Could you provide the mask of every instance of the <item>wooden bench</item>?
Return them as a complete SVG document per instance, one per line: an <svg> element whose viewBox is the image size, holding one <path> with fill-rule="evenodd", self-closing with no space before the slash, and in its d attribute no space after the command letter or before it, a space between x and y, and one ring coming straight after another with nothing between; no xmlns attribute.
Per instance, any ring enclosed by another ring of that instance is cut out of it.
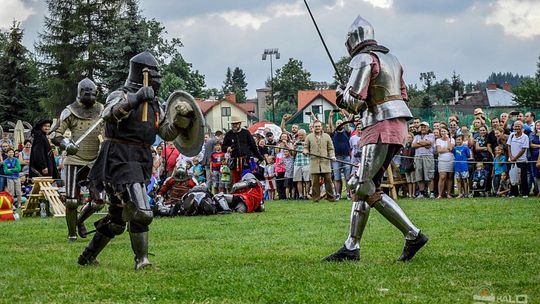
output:
<svg viewBox="0 0 540 304"><path fill-rule="evenodd" d="M55 181L50 177L33 177L33 187L31 192L27 203L23 209L23 216L31 216L35 214L39 214L40 210L40 203L45 200L49 202L50 207L55 217L65 216L65 207L62 201L58 192L58 188L51 185Z"/></svg>

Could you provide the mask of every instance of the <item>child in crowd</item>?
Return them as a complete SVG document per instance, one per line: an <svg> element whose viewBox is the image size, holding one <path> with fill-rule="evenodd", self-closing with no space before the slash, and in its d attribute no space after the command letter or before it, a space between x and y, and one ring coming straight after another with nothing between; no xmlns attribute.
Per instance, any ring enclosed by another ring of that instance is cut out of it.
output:
<svg viewBox="0 0 540 304"><path fill-rule="evenodd" d="M220 183L220 187L221 191L225 193L229 193L230 192L231 176L231 172L228 163L229 158L225 157L224 157L221 164L220 171L221 178Z"/></svg>
<svg viewBox="0 0 540 304"><path fill-rule="evenodd" d="M222 161L223 161L225 157L225 153L221 150L221 144L217 142L214 146L214 151L211 155L211 163L212 181L214 193L215 194L219 192L223 192L223 190L221 186L221 171Z"/></svg>
<svg viewBox="0 0 540 304"><path fill-rule="evenodd" d="M480 162L476 164L476 169L473 174L472 181L473 181L472 186L473 190L478 191L481 196L485 196L485 192L488 173L487 172L484 168L484 166L482 162Z"/></svg>
<svg viewBox="0 0 540 304"><path fill-rule="evenodd" d="M452 151L454 158L454 172L455 178L458 183L459 193L459 198L463 198L468 197L469 193L469 188L468 177L469 179L468 165L467 161L471 158L471 152L468 146L464 145L464 135L458 135L455 141L456 143Z"/></svg>
<svg viewBox="0 0 540 304"><path fill-rule="evenodd" d="M188 160L184 161L186 162L186 169L188 173L188 174L193 176L193 165L192 160Z"/></svg>
<svg viewBox="0 0 540 304"><path fill-rule="evenodd" d="M506 172L502 172L500 176L499 187L498 185L497 196L500 197L505 197L509 195L511 188L510 179L509 181L508 175Z"/></svg>
<svg viewBox="0 0 540 304"><path fill-rule="evenodd" d="M21 207L22 201L22 193L20 177L21 168L19 159L13 156L15 155L13 148L9 148L7 154L7 158L4 160L3 165L4 174L7 176L7 190L13 198L17 197L17 202L13 205L17 208Z"/></svg>
<svg viewBox="0 0 540 304"><path fill-rule="evenodd" d="M493 189L498 190L501 179L503 173L507 172L506 159L505 155L503 154L503 150L502 146L497 146L496 148L495 146L494 168L493 185Z"/></svg>
<svg viewBox="0 0 540 304"><path fill-rule="evenodd" d="M198 157L194 157L192 158L193 166L193 175L199 184L205 183L206 181L205 172L204 168L200 162Z"/></svg>
<svg viewBox="0 0 540 304"><path fill-rule="evenodd" d="M273 156L269 156L267 165L265 166L265 170L264 174L266 182L266 188L268 192L270 201L275 199L276 180L275 182L275 157Z"/></svg>
<svg viewBox="0 0 540 304"><path fill-rule="evenodd" d="M405 175L407 184L407 197L411 198L415 198L415 176L414 159L415 149L411 147L414 136L412 133L408 133L407 140L405 146L401 149L400 154L401 157L400 168L401 173Z"/></svg>
<svg viewBox="0 0 540 304"><path fill-rule="evenodd" d="M293 190L293 183L292 178L293 180L294 166L294 159L290 151L288 150L284 150L284 157L282 161L283 162L285 167L284 184L286 191L285 190L287 198L288 199L290 199L294 197Z"/></svg>

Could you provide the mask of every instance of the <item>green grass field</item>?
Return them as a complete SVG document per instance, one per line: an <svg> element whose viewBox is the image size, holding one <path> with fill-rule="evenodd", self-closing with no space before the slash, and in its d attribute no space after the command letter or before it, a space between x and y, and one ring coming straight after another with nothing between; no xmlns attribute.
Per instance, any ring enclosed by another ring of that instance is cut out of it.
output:
<svg viewBox="0 0 540 304"><path fill-rule="evenodd" d="M535 198L523 199L407 200L398 201L411 218L430 238L430 242L408 263L395 262L404 244L402 235L373 209L364 235L360 262L334 263L321 262L321 258L339 248L347 236L350 203L344 200L338 203L282 202L267 202L267 212L258 214L240 214L200 217L156 218L150 228L150 249L155 267L138 272L133 271L133 258L127 233L115 238L99 257L100 265L95 267L81 267L76 264L77 257L86 245L87 239L67 244L64 218L24 218L20 221L0 223L1 239L0 302L5 303L318 303L473 303L473 297L485 288L497 296L506 296L527 295L528 303L540 303L540 202Z"/></svg>

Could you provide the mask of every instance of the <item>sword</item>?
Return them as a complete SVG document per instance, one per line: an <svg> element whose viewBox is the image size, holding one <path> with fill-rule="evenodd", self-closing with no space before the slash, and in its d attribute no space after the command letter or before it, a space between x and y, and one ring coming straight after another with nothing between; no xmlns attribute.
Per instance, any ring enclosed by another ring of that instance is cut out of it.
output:
<svg viewBox="0 0 540 304"><path fill-rule="evenodd" d="M311 153L304 153L304 154L329 160L344 164L356 167L359 167L359 165L349 162L341 160L339 160L324 156ZM291 151L298 152L297 150L284 147L281 147L273 145L266 145L266 144L263 146L269 147ZM302 153L304 152L299 152Z"/></svg>
<svg viewBox="0 0 540 304"><path fill-rule="evenodd" d="M307 0L304 0L305 5L310 15L314 25L317 31L321 41L331 62L336 74L339 79L340 83L343 84L344 82L342 77L339 71L338 70L336 65L330 53L324 40L317 24L307 2Z"/></svg>
<svg viewBox="0 0 540 304"><path fill-rule="evenodd" d="M91 126L79 137L75 143L75 145L79 146L80 143L93 131L103 122L103 118L100 118Z"/></svg>

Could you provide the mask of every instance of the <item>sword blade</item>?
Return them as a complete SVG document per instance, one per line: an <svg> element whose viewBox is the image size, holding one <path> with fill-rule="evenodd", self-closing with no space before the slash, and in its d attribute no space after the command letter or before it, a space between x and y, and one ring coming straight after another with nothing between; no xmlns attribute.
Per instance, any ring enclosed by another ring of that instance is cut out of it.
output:
<svg viewBox="0 0 540 304"><path fill-rule="evenodd" d="M79 137L75 143L77 146L93 131L103 122L103 118L100 118L84 133Z"/></svg>

